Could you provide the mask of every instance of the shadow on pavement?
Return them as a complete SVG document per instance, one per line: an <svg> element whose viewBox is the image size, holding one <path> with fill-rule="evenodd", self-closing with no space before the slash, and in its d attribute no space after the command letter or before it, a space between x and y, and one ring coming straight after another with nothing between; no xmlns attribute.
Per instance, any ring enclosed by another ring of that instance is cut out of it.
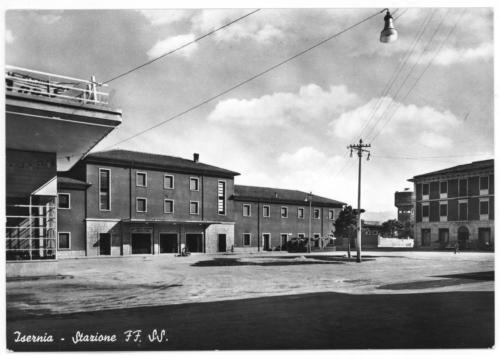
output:
<svg viewBox="0 0 500 355"><path fill-rule="evenodd" d="M494 281L494 271L490 271L486 272L466 273L434 276L436 278L445 278L440 280L428 280L389 284L377 287L378 289L395 290L409 290L435 288L449 286L453 286L472 283L490 281Z"/></svg>
<svg viewBox="0 0 500 355"><path fill-rule="evenodd" d="M376 294L358 295L328 292L212 302L123 309L23 318L21 313L8 314L7 331L7 344L9 349L18 351L29 350L195 350L328 349L383 349L406 348L488 348L494 345L494 292L448 292L397 294ZM112 343L73 343L71 339L77 331L87 334L116 334L117 341ZM25 334L51 334L55 340L51 343L15 343L15 330ZM155 329L160 333L165 328L168 341L150 342L147 336ZM142 330L141 342L125 341L126 330Z"/></svg>

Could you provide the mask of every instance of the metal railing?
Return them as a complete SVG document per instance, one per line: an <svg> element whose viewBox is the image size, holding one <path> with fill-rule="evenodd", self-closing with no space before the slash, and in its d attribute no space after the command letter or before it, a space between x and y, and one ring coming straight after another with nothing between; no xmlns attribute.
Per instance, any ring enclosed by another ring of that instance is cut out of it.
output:
<svg viewBox="0 0 500 355"><path fill-rule="evenodd" d="M12 92L20 94L31 95L41 97L54 98L63 100L67 100L81 104L96 104L107 105L109 102L109 93L102 91L97 91L103 87L107 87L107 85L96 81L93 75L90 81L39 71L8 65L6 65L6 71L5 75L6 85L6 93Z"/></svg>
<svg viewBox="0 0 500 355"><path fill-rule="evenodd" d="M49 202L49 203L37 205L33 204L7 204L6 227L6 260L28 260L55 259L57 251L57 212L55 202Z"/></svg>

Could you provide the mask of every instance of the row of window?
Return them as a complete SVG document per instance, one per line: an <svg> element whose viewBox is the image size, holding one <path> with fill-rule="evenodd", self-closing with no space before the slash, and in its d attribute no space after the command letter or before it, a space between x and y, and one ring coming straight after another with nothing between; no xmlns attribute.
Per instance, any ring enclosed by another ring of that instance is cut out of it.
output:
<svg viewBox="0 0 500 355"><path fill-rule="evenodd" d="M478 240L480 245L487 245L491 243L491 228L478 228ZM446 246L450 241L450 233L448 228L438 228L438 238L437 242L442 246ZM431 233L431 229L425 228L421 230L421 246L432 246ZM462 243L466 241L469 237L467 232L462 238ZM457 238L460 243L460 237L458 234Z"/></svg>
<svg viewBox="0 0 500 355"><path fill-rule="evenodd" d="M111 183L111 170L100 168L99 171L99 209L102 211L111 211ZM226 181L220 180L219 179L217 189L217 211L219 215L226 215ZM136 172L136 186L147 187L147 172ZM137 198L136 202L137 212L147 212L147 199L143 198ZM164 189L174 189L174 176L172 175L164 174ZM190 191L199 191L199 177L190 177ZM194 204L195 201L190 202L190 214L198 214L199 207L199 203ZM173 213L173 200L167 200L171 201L171 212L164 212L167 213ZM164 210L169 210L167 205ZM169 204L165 199L165 204Z"/></svg>
<svg viewBox="0 0 500 355"><path fill-rule="evenodd" d="M489 176L481 176L479 179L479 184L480 194L484 195L489 193ZM459 179L458 184L458 196L467 196L468 192L468 179ZM440 181L439 185L440 198L446 198L448 193L448 181ZM422 199L429 199L430 189L430 183L422 183Z"/></svg>
<svg viewBox="0 0 500 355"><path fill-rule="evenodd" d="M146 213L147 211L147 198L138 197L137 199L136 197L136 212L142 213ZM164 202L164 213L169 214L174 213L174 200L169 199L165 199ZM200 202L198 201L189 201L189 213L193 215L198 215L199 213L199 208Z"/></svg>
<svg viewBox="0 0 500 355"><path fill-rule="evenodd" d="M242 209L242 215L245 217L251 217L252 213L250 204L243 204ZM265 218L270 218L271 208L269 205L264 205L262 208L262 216ZM288 218L289 213L288 212L288 207L284 206L280 206L280 212L281 218ZM297 207L297 218L303 219L305 215L304 213L305 209L301 207ZM320 208L314 208L312 217L315 219L320 219L321 217ZM328 212L328 220L334 220L335 216L334 210L330 209Z"/></svg>
<svg viewBox="0 0 500 355"><path fill-rule="evenodd" d="M262 248L271 247L271 233L262 233ZM244 246L250 246L252 243L252 233L243 233L242 240ZM280 241L282 246L286 244L293 234L289 233L281 233L280 236L281 237ZM315 244L319 244L318 240L320 237L320 233L314 233L312 236L312 240ZM300 240L306 238L306 233L298 233L297 236ZM331 239L332 244L334 239Z"/></svg>
<svg viewBox="0 0 500 355"><path fill-rule="evenodd" d="M489 219L489 199L480 199L479 204L479 209L480 219ZM459 201L458 206L458 220L468 220L468 201ZM441 201L439 207L439 213L440 219L446 221L448 217L448 201ZM422 208L422 220L427 222L430 215L430 208L429 203L422 203L421 210Z"/></svg>
<svg viewBox="0 0 500 355"><path fill-rule="evenodd" d="M136 187L147 187L148 183L147 172L142 172L138 171L136 174ZM164 189L175 189L175 180L173 175L164 174L164 178L163 185ZM199 191L199 177L189 177L189 187L191 191ZM105 171L108 169L100 169Z"/></svg>

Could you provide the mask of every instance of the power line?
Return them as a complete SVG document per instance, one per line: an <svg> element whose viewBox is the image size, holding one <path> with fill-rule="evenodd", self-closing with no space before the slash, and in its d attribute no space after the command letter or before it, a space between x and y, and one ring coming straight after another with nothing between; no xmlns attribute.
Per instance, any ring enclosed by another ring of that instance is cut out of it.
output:
<svg viewBox="0 0 500 355"><path fill-rule="evenodd" d="M375 117L376 113L379 109L383 101L383 99L389 92L395 83L397 78L400 74L407 63L417 45L432 19L436 11L436 10L427 15L422 24L413 41L410 45L401 62L396 71L394 71L390 79L385 86L370 115L369 118L363 126L358 137L358 139L362 138L363 133Z"/></svg>
<svg viewBox="0 0 500 355"><path fill-rule="evenodd" d="M110 82L120 78L146 66L182 49L203 39L225 28L230 26L235 23L242 20L247 17L261 10L260 8L255 10L227 23L222 26L215 29L205 34L170 51L143 64L142 64L127 71L114 77L103 82L104 85Z"/></svg>
<svg viewBox="0 0 500 355"><path fill-rule="evenodd" d="M406 94L402 101L406 100L406 99L413 90L417 84L429 68L432 63L445 44L448 40L451 35L455 30L457 26L465 11L465 8L461 13L454 25L450 30L447 35L443 40L426 66L419 76L417 78ZM400 104L392 113L379 132L372 138L371 143L378 137L385 127L390 121L394 116L401 106Z"/></svg>
<svg viewBox="0 0 500 355"><path fill-rule="evenodd" d="M384 118L389 117L389 118L386 122L382 128L374 137L378 136L383 129L391 119L393 115L388 114L389 110L391 110L396 104L396 100L398 97L404 86L419 63L424 53L426 53L430 47L432 42L442 25L447 14L445 14L436 28L422 51L417 58L401 84L398 88L394 96L394 100L387 106L385 110L372 127L371 132L374 132L376 127ZM410 89L407 93L403 100L408 96L412 89ZM369 141L373 142L374 138ZM396 108L396 109L400 106L397 106Z"/></svg>
<svg viewBox="0 0 500 355"><path fill-rule="evenodd" d="M336 33L301 51L294 55L268 68L237 84L232 86L213 96L203 101L156 124L132 135L104 149L109 149L139 136L158 127L163 125L180 117L234 90L256 79L281 66L293 60L322 45L331 40L356 27L385 11L385 9L373 14L363 19L339 32Z"/></svg>

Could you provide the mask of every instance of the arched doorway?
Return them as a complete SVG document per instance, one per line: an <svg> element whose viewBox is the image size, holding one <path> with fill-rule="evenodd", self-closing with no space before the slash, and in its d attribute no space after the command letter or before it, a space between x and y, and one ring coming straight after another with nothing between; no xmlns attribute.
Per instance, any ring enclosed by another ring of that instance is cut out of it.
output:
<svg viewBox="0 0 500 355"><path fill-rule="evenodd" d="M458 245L460 250L462 250L466 249L468 240L469 238L469 231L467 227L463 226L461 226L458 230Z"/></svg>

